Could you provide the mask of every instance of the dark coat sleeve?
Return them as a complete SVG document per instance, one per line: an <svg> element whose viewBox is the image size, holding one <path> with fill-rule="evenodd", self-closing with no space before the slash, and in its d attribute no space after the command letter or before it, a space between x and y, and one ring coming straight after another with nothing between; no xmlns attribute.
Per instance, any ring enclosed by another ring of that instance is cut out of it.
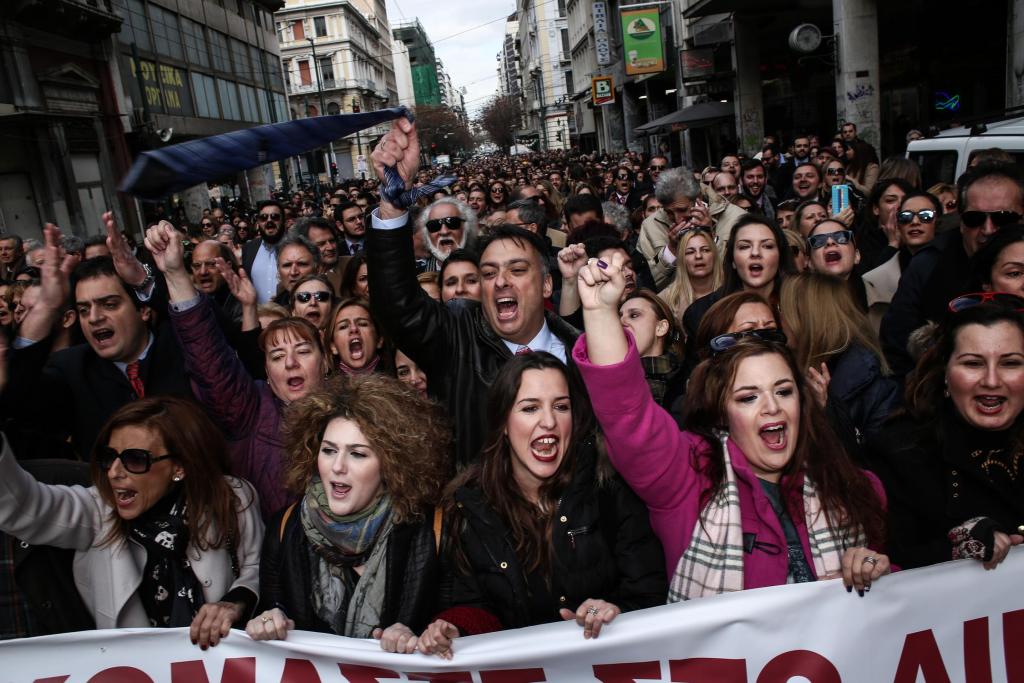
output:
<svg viewBox="0 0 1024 683"><path fill-rule="evenodd" d="M9 350L6 361L8 381L0 398L0 409L5 417L11 417L30 422L34 422L44 415L50 432L58 432L63 439L72 432L74 421L74 408L71 391L63 374L57 368L47 364L53 341L52 336L23 348Z"/></svg>
<svg viewBox="0 0 1024 683"><path fill-rule="evenodd" d="M372 312L394 344L411 358L433 378L445 372L454 342L452 334L454 326L453 315L440 303L435 301L423 291L416 279L415 258L412 243L412 228L408 225L397 229L387 230L372 228L367 233L367 260Z"/></svg>
<svg viewBox="0 0 1024 683"><path fill-rule="evenodd" d="M173 328L183 351L186 372L192 380L195 396L232 441L241 439L255 430L259 412L260 395L255 382L246 371L234 350L229 345L217 321L212 301L204 295L198 305L182 313L171 312Z"/></svg>
<svg viewBox="0 0 1024 683"><path fill-rule="evenodd" d="M443 543L440 563L441 575L438 587L438 614L435 619L442 619L451 623L459 629L461 635L473 635L501 630L504 627L496 615L497 611L494 606L488 603L473 570L467 571L458 560L453 544ZM468 534L473 533L466 522L459 517L456 522L448 518L445 525L445 539L451 533Z"/></svg>
<svg viewBox="0 0 1024 683"><path fill-rule="evenodd" d="M925 297L928 282L936 267L940 254L935 249L928 249L917 254L911 261L909 266L901 276L899 284L891 303L882 320L880 330L880 339L883 351L895 377L900 380L912 370L915 363L906 347L911 333L928 322L925 311Z"/></svg>
<svg viewBox="0 0 1024 683"><path fill-rule="evenodd" d="M610 504L603 506L602 515L611 514L614 535L610 540L609 546L612 550L619 575L618 585L608 596L592 596L602 598L616 605L624 612L665 604L668 589L663 548L650 525L648 508L624 482L616 479L605 496Z"/></svg>

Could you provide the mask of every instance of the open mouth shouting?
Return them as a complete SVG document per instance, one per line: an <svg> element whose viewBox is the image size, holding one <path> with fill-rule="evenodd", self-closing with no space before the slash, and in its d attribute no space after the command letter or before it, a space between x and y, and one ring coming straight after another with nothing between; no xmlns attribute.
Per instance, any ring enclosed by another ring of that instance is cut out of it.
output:
<svg viewBox="0 0 1024 683"><path fill-rule="evenodd" d="M294 394L298 394L302 393L306 386L306 379L301 375L291 375L286 380L286 384L290 392Z"/></svg>
<svg viewBox="0 0 1024 683"><path fill-rule="evenodd" d="M975 409L983 415L991 416L1000 414L1007 400L1006 396L992 395L978 395L974 397Z"/></svg>
<svg viewBox="0 0 1024 683"><path fill-rule="evenodd" d="M507 321L514 320L518 313L518 301L513 296L501 296L496 299L496 305L497 319L500 321Z"/></svg>
<svg viewBox="0 0 1024 683"><path fill-rule="evenodd" d="M544 434L530 442L531 455L538 461L546 463L554 462L557 458L559 454L560 438L554 434Z"/></svg>
<svg viewBox="0 0 1024 683"><path fill-rule="evenodd" d="M116 488L112 489L118 508L122 509L129 508L135 501L138 495L137 490L126 488Z"/></svg>
<svg viewBox="0 0 1024 683"><path fill-rule="evenodd" d="M834 265L838 265L842 260L842 252L838 249L829 249L824 252L823 257L824 262L827 266Z"/></svg>
<svg viewBox="0 0 1024 683"><path fill-rule="evenodd" d="M309 321L315 326L319 327L322 321L323 317L320 310L317 308L310 308L303 313L303 317Z"/></svg>
<svg viewBox="0 0 1024 683"><path fill-rule="evenodd" d="M750 280L754 282L760 281L764 274L765 268L763 264L759 263L750 263L747 268Z"/></svg>
<svg viewBox="0 0 1024 683"><path fill-rule="evenodd" d="M336 500L344 500L348 497L352 490L352 485L340 482L331 482L325 487L330 497Z"/></svg>
<svg viewBox="0 0 1024 683"><path fill-rule="evenodd" d="M788 439L786 422L774 422L762 425L758 433L767 448L773 451L782 451L786 448Z"/></svg>
<svg viewBox="0 0 1024 683"><path fill-rule="evenodd" d="M113 339L115 335L114 331L109 328L98 328L92 330L91 334L95 342L95 346L100 349L103 349L112 347L114 343Z"/></svg>

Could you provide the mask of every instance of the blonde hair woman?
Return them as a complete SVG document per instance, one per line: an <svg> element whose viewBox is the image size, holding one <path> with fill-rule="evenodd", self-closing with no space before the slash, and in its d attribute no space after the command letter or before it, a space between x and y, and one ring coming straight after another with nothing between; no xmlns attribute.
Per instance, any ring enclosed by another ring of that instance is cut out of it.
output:
<svg viewBox="0 0 1024 683"><path fill-rule="evenodd" d="M808 373L808 379L818 396L845 412L861 440L877 432L897 403L899 387L889 375L890 370L866 316L857 306L846 283L838 278L818 273L807 272L787 277L782 284L779 305L784 330L799 367Z"/></svg>
<svg viewBox="0 0 1024 683"><path fill-rule="evenodd" d="M676 269L675 277L669 285L659 293L660 298L668 304L677 321L681 321L684 312L696 300L718 289L723 284L723 271L720 254L712 234L706 229L696 228L685 232L680 241L679 253L681 257Z"/></svg>

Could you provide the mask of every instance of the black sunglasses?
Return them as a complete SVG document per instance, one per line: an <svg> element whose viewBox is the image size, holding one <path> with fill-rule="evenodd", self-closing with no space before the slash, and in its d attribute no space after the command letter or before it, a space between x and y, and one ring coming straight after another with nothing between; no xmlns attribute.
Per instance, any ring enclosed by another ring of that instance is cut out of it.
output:
<svg viewBox="0 0 1024 683"><path fill-rule="evenodd" d="M262 220L280 220L282 214L278 213L270 214L265 214L261 213L258 217Z"/></svg>
<svg viewBox="0 0 1024 683"><path fill-rule="evenodd" d="M314 292L305 291L296 293L294 296L295 300L300 303L309 303L312 298L321 303L327 302L331 300L332 296L330 292L322 290Z"/></svg>
<svg viewBox="0 0 1024 683"><path fill-rule="evenodd" d="M836 167L838 168L832 168L826 169L826 175L831 176L845 176L846 174L845 169Z"/></svg>
<svg viewBox="0 0 1024 683"><path fill-rule="evenodd" d="M955 298L948 303L948 310L953 313L958 313L982 304L993 303L1009 307L1018 312L1024 311L1024 299L1016 295L1004 292L994 292L990 291L966 294Z"/></svg>
<svg viewBox="0 0 1024 683"><path fill-rule="evenodd" d="M460 229L463 223L463 219L458 216L453 216L429 220L425 223L427 230L431 233L435 233L441 230L441 226L446 226L452 229Z"/></svg>
<svg viewBox="0 0 1024 683"><path fill-rule="evenodd" d="M929 209L924 209L916 212L909 210L900 211L896 217L898 223L903 224L909 224L913 222L915 215L919 218L922 223L933 223L936 217L936 211Z"/></svg>
<svg viewBox="0 0 1024 683"><path fill-rule="evenodd" d="M149 471L153 463L173 457L169 454L155 457L149 450L133 448L125 449L119 453L113 448L109 446L101 446L97 452L97 460L104 471L109 470L115 460L120 459L125 470L134 474L143 474Z"/></svg>
<svg viewBox="0 0 1024 683"><path fill-rule="evenodd" d="M785 345L787 342L787 338L783 332L777 329L756 329L733 333L728 333L716 336L710 341L710 348L712 353L716 355L734 348L744 340L749 339Z"/></svg>
<svg viewBox="0 0 1024 683"><path fill-rule="evenodd" d="M849 230L842 230L833 232L818 234L808 238L808 242L811 248L816 250L825 247L830 239L839 245L844 245L849 243L853 238L853 232Z"/></svg>
<svg viewBox="0 0 1024 683"><path fill-rule="evenodd" d="M660 171L665 170L666 166L660 165L653 165L649 166L649 171Z"/></svg>
<svg viewBox="0 0 1024 683"><path fill-rule="evenodd" d="M990 218L995 226L1001 227L1021 221L1021 214L1013 211L983 211L971 210L961 213L961 220L964 225L969 228L977 228L982 226L985 222L987 218Z"/></svg>

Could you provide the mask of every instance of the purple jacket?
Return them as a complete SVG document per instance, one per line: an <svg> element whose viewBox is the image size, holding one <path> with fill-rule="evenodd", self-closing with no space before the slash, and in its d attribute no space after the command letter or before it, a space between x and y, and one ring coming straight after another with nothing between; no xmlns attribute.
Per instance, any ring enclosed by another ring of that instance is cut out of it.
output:
<svg viewBox="0 0 1024 683"><path fill-rule="evenodd" d="M689 545L701 511L701 493L711 486L710 480L693 465L708 456L711 446L701 437L689 432L681 432L675 420L655 402L648 388L633 337L627 332L629 350L623 362L607 366L594 366L587 356L585 335L581 336L573 350L573 356L587 386L594 410L606 437L609 455L615 468L648 506L652 527L662 542L670 580L683 553ZM788 568L787 544L780 522L742 451L730 439L728 447L739 490L743 534L754 534L759 546L762 542L774 545L781 552L769 553L757 547L744 557L744 588L754 588L786 584ZM805 518L801 514L792 520L801 540L813 572ZM876 477L867 473L880 499L884 502L884 492ZM801 497L796 506L802 508L802 478L796 482L795 495Z"/></svg>
<svg viewBox="0 0 1024 683"><path fill-rule="evenodd" d="M184 352L186 373L191 377L194 395L226 435L233 474L249 481L259 494L262 515L265 521L279 509L291 503L295 498L284 489L282 475L284 452L279 433L283 406L265 382L253 380L227 341L218 323L211 300L204 295L199 304L184 312L170 312L170 321Z"/></svg>

